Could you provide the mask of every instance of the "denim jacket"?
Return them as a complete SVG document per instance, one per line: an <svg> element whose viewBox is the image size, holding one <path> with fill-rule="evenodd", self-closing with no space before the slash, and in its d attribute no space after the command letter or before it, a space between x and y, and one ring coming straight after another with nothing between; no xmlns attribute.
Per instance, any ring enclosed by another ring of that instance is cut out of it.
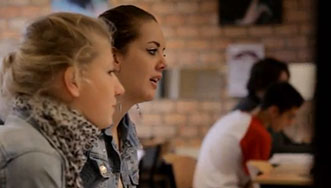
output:
<svg viewBox="0 0 331 188"><path fill-rule="evenodd" d="M130 122L129 116L126 114L121 121L118 126L118 130L121 136L120 139L121 145L121 154L113 140L112 134L110 129L104 130L103 134L91 150L86 152L87 157L88 159L81 173L82 180L85 188L117 188L118 186L119 178L121 178L124 188L134 188L138 186L139 175L137 151L141 146L137 136L135 126L131 120Z"/></svg>
<svg viewBox="0 0 331 188"><path fill-rule="evenodd" d="M7 188L65 188L64 181L64 158L53 148L42 134L22 117L18 115L9 115L4 126L0 126L0 188Z"/></svg>

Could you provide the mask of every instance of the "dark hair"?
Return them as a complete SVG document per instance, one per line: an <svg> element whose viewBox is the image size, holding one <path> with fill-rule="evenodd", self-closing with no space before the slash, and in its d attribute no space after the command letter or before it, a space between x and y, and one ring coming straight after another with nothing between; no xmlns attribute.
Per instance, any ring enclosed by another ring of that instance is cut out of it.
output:
<svg viewBox="0 0 331 188"><path fill-rule="evenodd" d="M115 8L110 9L101 14L98 18L105 19L108 24L110 28L115 27L115 30L113 34L113 46L117 49L125 54L127 45L139 37L139 27L142 23L142 21L147 21L152 20L157 22L156 18L151 14L142 9L132 5L122 5Z"/></svg>
<svg viewBox="0 0 331 188"><path fill-rule="evenodd" d="M300 93L290 84L286 82L279 82L271 85L267 90L262 101L261 105L261 109L264 110L271 106L277 106L279 110L279 113L282 113L294 107L298 107L298 108L303 104L304 100Z"/></svg>
<svg viewBox="0 0 331 188"><path fill-rule="evenodd" d="M251 69L250 74L249 81L248 79L247 87L249 95L253 97L257 97L256 92L260 90L265 90L273 83L278 81L281 74L284 70L287 74L289 78L291 76L290 75L287 64L284 62L277 60L273 58L266 58L261 60L260 60L256 63L255 63Z"/></svg>

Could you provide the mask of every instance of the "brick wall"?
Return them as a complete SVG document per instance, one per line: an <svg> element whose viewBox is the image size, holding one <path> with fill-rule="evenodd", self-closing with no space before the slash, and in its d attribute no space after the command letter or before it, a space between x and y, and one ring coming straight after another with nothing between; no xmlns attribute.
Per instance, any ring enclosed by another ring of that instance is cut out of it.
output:
<svg viewBox="0 0 331 188"><path fill-rule="evenodd" d="M7 53L13 49L17 44L24 28L28 22L39 16L44 15L50 12L50 0L1 0L0 3L0 57L4 56Z"/></svg>
<svg viewBox="0 0 331 188"><path fill-rule="evenodd" d="M139 116L137 110L133 109L132 114L136 122L139 135L146 138L152 137L171 140L175 144L182 146L199 146L202 139L209 127L221 116L231 109L238 100L228 97L226 84L227 68L225 57L226 46L231 43L264 43L266 50L266 55L275 57L288 62L310 62L314 60L313 53L314 41L314 27L313 0L283 0L283 23L279 25L265 26L232 27L234 26L221 27L218 23L218 0L109 0L112 6L123 4L134 4L149 11L155 15L161 24L167 40L167 59L170 68L175 67L194 68L211 67L221 70L222 83L214 83L223 85L219 100L193 100L183 99L177 100L163 99L141 104L142 116ZM5 51L17 42L26 21L50 12L50 0L0 0L0 51Z"/></svg>

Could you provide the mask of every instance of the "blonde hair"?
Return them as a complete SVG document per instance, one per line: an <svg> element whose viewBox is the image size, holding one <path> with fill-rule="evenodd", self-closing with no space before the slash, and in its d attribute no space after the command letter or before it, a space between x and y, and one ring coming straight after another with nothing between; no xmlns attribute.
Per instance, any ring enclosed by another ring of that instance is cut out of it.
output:
<svg viewBox="0 0 331 188"><path fill-rule="evenodd" d="M8 107L8 103L16 96L22 94L34 97L43 93L47 93L48 89L56 74L68 67L71 66L81 69L83 65L89 63L96 57L98 53L95 47L94 40L95 35L102 37L111 42L111 33L104 21L79 14L71 13L54 13L36 20L27 27L22 41L16 51L9 54L3 61L0 68L0 89L1 93L0 97L1 107Z"/></svg>

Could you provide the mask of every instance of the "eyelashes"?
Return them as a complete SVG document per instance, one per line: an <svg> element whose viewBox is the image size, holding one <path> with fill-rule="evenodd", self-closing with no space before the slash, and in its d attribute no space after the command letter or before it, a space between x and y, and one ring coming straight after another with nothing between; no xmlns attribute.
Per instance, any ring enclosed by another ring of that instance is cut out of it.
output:
<svg viewBox="0 0 331 188"><path fill-rule="evenodd" d="M156 52L159 50L157 49L146 49L149 54L152 55L156 55Z"/></svg>
<svg viewBox="0 0 331 188"><path fill-rule="evenodd" d="M149 54L155 56L153 55L157 55L156 54L158 50L159 49L146 49ZM166 57L166 55L164 52L162 56L165 57Z"/></svg>

